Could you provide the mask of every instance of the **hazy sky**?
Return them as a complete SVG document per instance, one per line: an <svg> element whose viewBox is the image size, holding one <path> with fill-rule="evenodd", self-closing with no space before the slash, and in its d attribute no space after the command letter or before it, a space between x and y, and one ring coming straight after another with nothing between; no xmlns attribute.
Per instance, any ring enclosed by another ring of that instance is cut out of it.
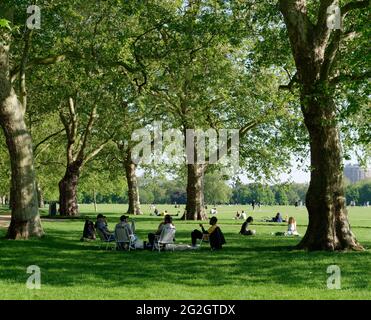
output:
<svg viewBox="0 0 371 320"><path fill-rule="evenodd" d="M294 160L292 162L291 169L291 173L289 174L282 174L278 176L278 177L281 183L286 182L305 183L309 183L310 179L310 172L305 170L308 168L310 163L310 159L309 158L302 164L300 164ZM238 176L243 183L250 183L255 181L250 180L244 175L243 174Z"/></svg>

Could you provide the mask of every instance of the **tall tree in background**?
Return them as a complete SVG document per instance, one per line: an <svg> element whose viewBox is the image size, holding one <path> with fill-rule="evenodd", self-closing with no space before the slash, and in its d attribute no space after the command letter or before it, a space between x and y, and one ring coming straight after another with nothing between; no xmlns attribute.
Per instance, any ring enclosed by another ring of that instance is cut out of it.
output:
<svg viewBox="0 0 371 320"><path fill-rule="evenodd" d="M66 216L73 216L78 214L77 189L81 171L84 165L98 155L109 141L109 138L105 141L98 144L92 147L92 142L89 143L96 120L97 116L97 101L95 102L90 111L86 122L82 129L79 126L78 115L75 104L76 100L71 97L68 100L68 117L62 111L60 114L61 120L65 128L67 139L67 151L66 149L67 162L65 175L59 183L59 190L60 194L59 198L60 214Z"/></svg>
<svg viewBox="0 0 371 320"><path fill-rule="evenodd" d="M362 249L351 230L348 219L343 187L342 158L342 149L338 121L338 113L336 101L337 86L341 81L366 79L364 64L360 55L366 35L367 13L361 14L362 10L369 8L370 1L355 1L347 2L340 8L342 24L342 29L332 30L328 23L328 15L334 10L329 10L330 6L339 6L339 0L321 0L317 5L309 6L306 0L279 0L279 6L285 21L297 72L290 83L288 89L295 83L299 84L301 108L310 138L311 164L311 179L309 188L306 198L306 204L309 214L309 224L305 235L297 248L313 250L329 250ZM351 62L355 55L359 66L352 70L350 62L347 69L339 62L341 54ZM360 45L360 50L355 49L353 40ZM312 21L314 15L316 22Z"/></svg>
<svg viewBox="0 0 371 320"><path fill-rule="evenodd" d="M280 139L274 139L276 132L274 125L270 127L281 114L282 104L269 90L276 81L276 76L268 70L247 70L247 53L254 48L251 43L243 43L243 32L232 40L236 27L242 21L226 13L224 4L205 1L191 1L188 6L180 8L158 8L161 22L153 23L154 9L143 23L143 31L133 42L131 49L133 57L141 67L145 81L144 89L147 95L148 105L155 105L155 109L166 115L165 121L175 127L180 128L185 138L187 129L206 131L211 128L218 132L222 129L238 128L240 139L249 136L245 141L248 146L244 151L244 157L250 161L249 168L255 167L255 174L261 169L258 164L273 159L274 150L268 148L268 141L278 142ZM198 159L196 151L195 163L187 163L187 220L207 219L204 207L204 178L212 157L212 152L206 155L205 162ZM281 160L285 159L285 155L280 153ZM255 149L247 150L253 145ZM260 147L256 141L262 142Z"/></svg>

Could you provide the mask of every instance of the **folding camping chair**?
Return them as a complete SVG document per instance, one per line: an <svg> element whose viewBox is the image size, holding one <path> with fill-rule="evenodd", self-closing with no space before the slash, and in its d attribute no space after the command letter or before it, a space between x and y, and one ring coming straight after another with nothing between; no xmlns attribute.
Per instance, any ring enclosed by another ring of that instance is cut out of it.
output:
<svg viewBox="0 0 371 320"><path fill-rule="evenodd" d="M119 225L117 225L115 229L115 233L116 247L117 250L123 249L127 249L128 251L136 249L135 244L135 238L134 234L129 235L128 229L123 226Z"/></svg>
<svg viewBox="0 0 371 320"><path fill-rule="evenodd" d="M210 242L209 238L209 234L203 233L202 238L201 238L199 247L201 247L203 243L204 242L208 243Z"/></svg>
<svg viewBox="0 0 371 320"><path fill-rule="evenodd" d="M160 235L155 237L154 245L152 249L153 251L156 250L161 251L161 249L164 249L167 244L173 244L176 230L173 226L164 226ZM173 246L173 250L174 252L174 248Z"/></svg>
<svg viewBox="0 0 371 320"><path fill-rule="evenodd" d="M115 245L115 240L110 237L111 238L107 239L106 238L102 231L98 229L96 229L96 231L100 240L99 244L99 248L102 248L102 246L106 245L105 250L108 250L109 247L112 247L110 248L112 251L113 247L114 249L113 244Z"/></svg>

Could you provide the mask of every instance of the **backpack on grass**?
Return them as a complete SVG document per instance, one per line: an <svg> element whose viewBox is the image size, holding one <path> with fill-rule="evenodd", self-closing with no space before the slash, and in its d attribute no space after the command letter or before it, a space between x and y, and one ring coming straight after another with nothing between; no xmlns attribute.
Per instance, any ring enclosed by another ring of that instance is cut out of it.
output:
<svg viewBox="0 0 371 320"><path fill-rule="evenodd" d="M81 239L80 239L81 241L90 240L96 240L95 229L95 227L93 221L87 219L85 222L83 231L83 235Z"/></svg>

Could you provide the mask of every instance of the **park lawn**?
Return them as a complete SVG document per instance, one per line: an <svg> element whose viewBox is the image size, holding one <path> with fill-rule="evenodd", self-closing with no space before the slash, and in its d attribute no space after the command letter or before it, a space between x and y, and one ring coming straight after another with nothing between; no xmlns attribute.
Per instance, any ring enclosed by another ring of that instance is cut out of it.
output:
<svg viewBox="0 0 371 320"><path fill-rule="evenodd" d="M200 250L179 252L152 252L139 250L128 252L105 251L98 249L98 242L80 242L84 220L64 220L42 223L47 234L42 240L16 241L4 240L6 228L0 228L0 299L268 299L371 299L371 231L371 208L354 207L349 209L350 222L358 239L367 249L363 252L306 252L291 249L301 238L278 237L271 235L272 232L285 231L287 225L258 222L264 216L273 217L278 210L285 216L294 216L298 222L298 229L301 234L305 234L307 215L305 208L283 207L261 207L252 214L251 207L244 206L218 206L219 223L225 235L227 243L221 251L212 252L206 244ZM144 241L148 232L153 232L162 218L149 216L149 205L143 205L144 216L136 216L138 236ZM242 237L238 233L242 221L236 221L232 219L236 211L242 209L254 217L255 221L251 227L257 231L256 236ZM190 243L190 232L199 226L197 221L178 221L178 217L174 217L177 232L176 237L177 243ZM119 217L126 209L126 205L98 205L98 209L108 217L109 227L113 228ZM42 285L40 290L30 290L26 288L26 281L29 276L25 270L30 265L38 265L41 269L41 279ZM341 290L329 290L326 285L328 276L326 270L329 265L338 265L341 270ZM92 205L81 205L80 209L82 213L93 218L95 214ZM184 206L176 210L173 205L158 206L160 211L167 209L169 213L174 214L179 210L183 212ZM4 214L8 211L3 207L0 214Z"/></svg>

